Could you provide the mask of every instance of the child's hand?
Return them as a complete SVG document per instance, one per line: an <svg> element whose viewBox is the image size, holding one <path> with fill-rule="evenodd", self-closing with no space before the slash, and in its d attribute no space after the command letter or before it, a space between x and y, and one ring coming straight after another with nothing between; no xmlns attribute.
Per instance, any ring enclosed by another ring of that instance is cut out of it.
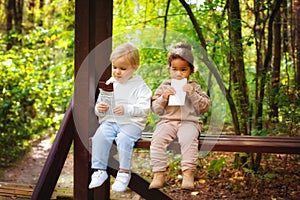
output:
<svg viewBox="0 0 300 200"><path fill-rule="evenodd" d="M117 115L123 115L124 113L124 106L120 105L122 106L118 106L113 109L113 113Z"/></svg>
<svg viewBox="0 0 300 200"><path fill-rule="evenodd" d="M102 113L103 112L107 112L109 108L108 104L104 102L100 102L97 104L97 108L98 112Z"/></svg>
<svg viewBox="0 0 300 200"><path fill-rule="evenodd" d="M194 89L192 85L190 84L185 84L183 87L183 91L187 93L188 95L189 96L193 94L194 93Z"/></svg>
<svg viewBox="0 0 300 200"><path fill-rule="evenodd" d="M176 92L174 88L173 87L169 87L171 88L166 89L163 94L163 96L164 100L168 101L170 95L175 95Z"/></svg>

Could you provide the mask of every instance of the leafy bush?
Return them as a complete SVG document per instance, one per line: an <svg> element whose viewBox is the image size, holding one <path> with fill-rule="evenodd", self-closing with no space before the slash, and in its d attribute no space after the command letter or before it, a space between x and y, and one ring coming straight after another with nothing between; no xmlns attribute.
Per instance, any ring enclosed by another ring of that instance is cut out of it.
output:
<svg viewBox="0 0 300 200"><path fill-rule="evenodd" d="M0 157L1 161L0 167L5 167L17 159L29 149L30 145L29 140L39 135L50 128L56 131L58 129L64 113L73 93L73 40L71 39L73 35L73 30L68 31L64 31L57 27L53 27L47 31L42 28L37 28L29 33L18 37L22 39L22 46L15 46L7 52L3 47L1 50L0 65L1 69L0 76L0 88L1 92L0 101ZM0 44L5 44L6 42L1 35Z"/></svg>

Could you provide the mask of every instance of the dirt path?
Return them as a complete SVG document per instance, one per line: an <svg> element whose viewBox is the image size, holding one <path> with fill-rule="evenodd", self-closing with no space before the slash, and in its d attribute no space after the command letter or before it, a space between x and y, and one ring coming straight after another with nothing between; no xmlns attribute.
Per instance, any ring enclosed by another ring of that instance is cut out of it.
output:
<svg viewBox="0 0 300 200"><path fill-rule="evenodd" d="M46 160L52 144L50 138L46 138L37 143L32 147L32 151L25 155L23 159L19 162L15 163L13 167L3 170L0 177L0 181L6 182L10 182L24 184L35 185L37 182ZM73 185L73 154L69 153L66 161L61 175L58 182L57 186L66 188Z"/></svg>

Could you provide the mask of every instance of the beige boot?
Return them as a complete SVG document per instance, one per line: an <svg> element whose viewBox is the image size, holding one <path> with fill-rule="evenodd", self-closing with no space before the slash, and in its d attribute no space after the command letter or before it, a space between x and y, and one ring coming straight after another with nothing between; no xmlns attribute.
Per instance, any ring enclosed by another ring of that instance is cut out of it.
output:
<svg viewBox="0 0 300 200"><path fill-rule="evenodd" d="M164 186L165 178L165 172L163 171L159 172L154 172L153 180L152 181L149 187L149 189L158 189L163 187Z"/></svg>
<svg viewBox="0 0 300 200"><path fill-rule="evenodd" d="M181 189L191 190L194 189L194 170L188 170L190 169L183 171L183 179Z"/></svg>

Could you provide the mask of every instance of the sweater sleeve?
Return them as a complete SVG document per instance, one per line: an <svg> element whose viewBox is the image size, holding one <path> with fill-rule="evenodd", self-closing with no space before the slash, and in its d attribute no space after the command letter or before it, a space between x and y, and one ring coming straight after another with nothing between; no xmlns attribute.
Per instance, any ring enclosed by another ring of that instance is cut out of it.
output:
<svg viewBox="0 0 300 200"><path fill-rule="evenodd" d="M163 98L163 94L166 87L171 87L165 84L167 83L163 83L162 85L158 87L158 88L155 92L152 98L151 108L154 113L159 115L163 115L165 111L165 107L167 106L168 102L168 101Z"/></svg>
<svg viewBox="0 0 300 200"><path fill-rule="evenodd" d="M189 97L191 100L196 110L201 114L202 114L208 111L210 107L210 98L203 92L202 92L201 88L197 83L193 82L192 84L194 88L194 93Z"/></svg>
<svg viewBox="0 0 300 200"><path fill-rule="evenodd" d="M150 111L150 105L152 93L150 89L144 84L143 86L139 88L135 91L136 103L128 105L125 106L125 113L129 114L131 116L139 116L144 117L148 115Z"/></svg>

